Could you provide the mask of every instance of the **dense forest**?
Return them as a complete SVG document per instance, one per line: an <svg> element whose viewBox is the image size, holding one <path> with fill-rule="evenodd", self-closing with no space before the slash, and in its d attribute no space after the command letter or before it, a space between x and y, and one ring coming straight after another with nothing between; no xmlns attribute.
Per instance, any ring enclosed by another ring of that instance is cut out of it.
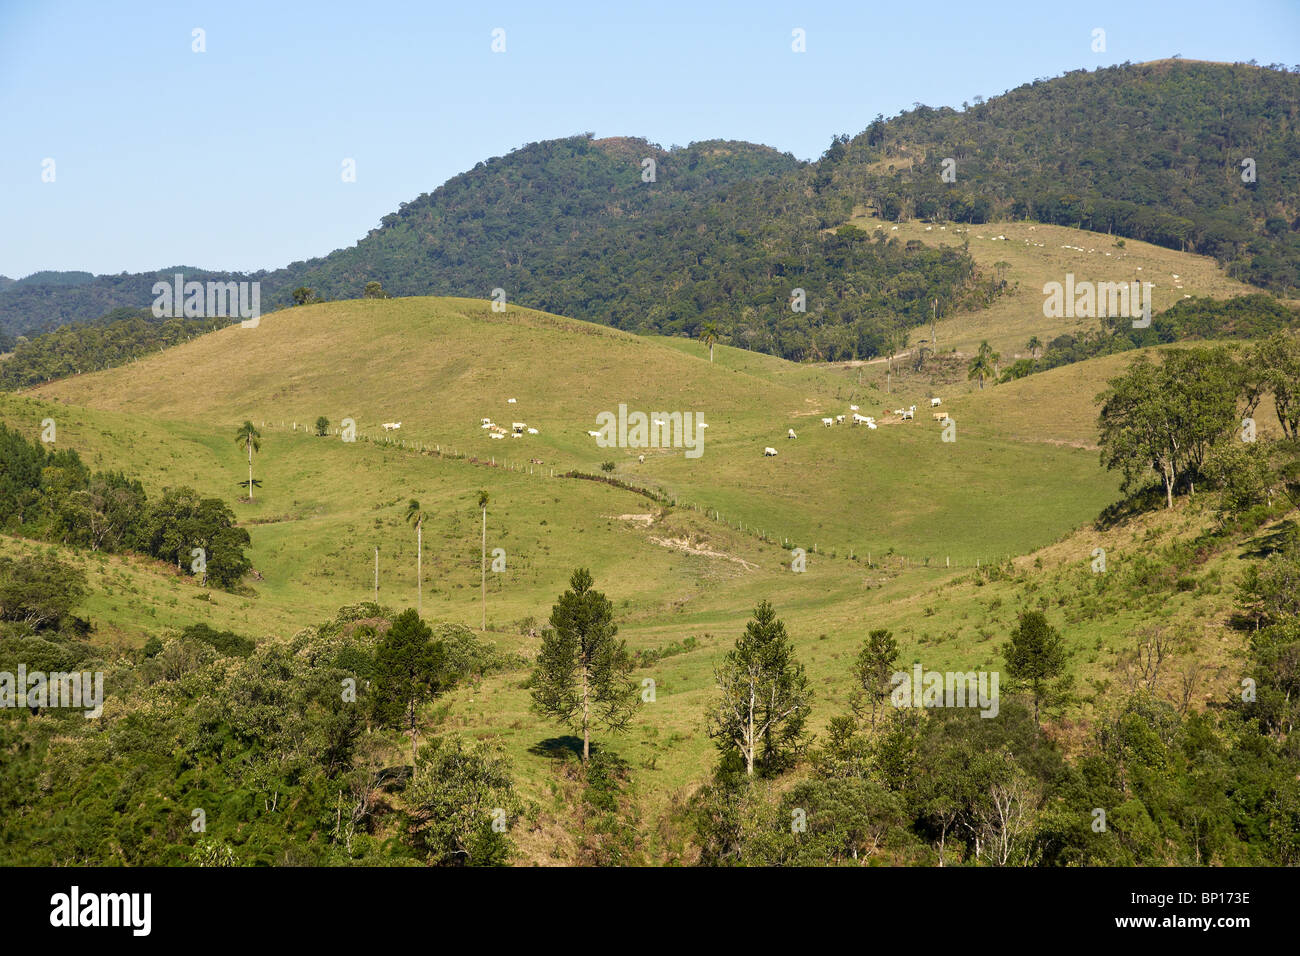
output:
<svg viewBox="0 0 1300 956"><path fill-rule="evenodd" d="M1105 232L1216 257L1235 278L1281 292L1300 288L1300 155L1293 146L1300 115L1300 70L1173 60L1071 72L1059 78L1039 80L960 110L920 107L889 120L879 117L860 136L835 143L813 174L819 192L867 206L886 219L915 218L979 222L1003 218L1026 219ZM955 182L943 182L943 160L955 160Z"/></svg>
<svg viewBox="0 0 1300 956"><path fill-rule="evenodd" d="M173 563L178 571L199 576L204 584L231 590L252 566L245 552L251 540L247 531L235 525L235 515L226 503L217 498L203 498L190 488L166 488L160 496L150 501L139 481L119 472L91 472L74 450L50 450L0 423L0 532L108 553L131 551ZM194 549L202 549L204 560L196 565Z"/></svg>
<svg viewBox="0 0 1300 956"><path fill-rule="evenodd" d="M87 279L81 273L33 277L0 288L0 328L25 334L149 304L151 284L179 270L199 282L212 278L261 280L264 308L287 306L300 286L329 299L360 297L374 280L392 295L439 294L486 298L499 286L510 302L637 331L692 335L711 322L722 341L795 359L868 357L883 352L901 329L920 323L937 297L948 313L983 304L973 262L962 251L907 247L859 235L824 233L864 207L883 216L979 222L998 217L1024 218L1104 231L1218 257L1237 278L1284 293L1300 285L1300 159L1291 147L1300 101L1300 76L1284 69L1169 61L1077 72L1030 84L959 111L920 106L891 119L879 117L858 137L836 136L824 156L812 165L753 144L713 141L664 150L642 140L579 136L531 144L483 163L397 209L353 247L271 272L221 277L189 268ZM806 291L806 312L790 308L795 288ZM955 182L942 181L947 158L955 160ZM1246 158L1254 160L1254 181L1242 182Z"/></svg>

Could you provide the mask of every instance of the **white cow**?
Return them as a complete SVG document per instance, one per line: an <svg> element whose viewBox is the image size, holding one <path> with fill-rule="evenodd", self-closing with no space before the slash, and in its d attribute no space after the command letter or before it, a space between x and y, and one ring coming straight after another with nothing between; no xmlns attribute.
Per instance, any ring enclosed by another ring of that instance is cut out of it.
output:
<svg viewBox="0 0 1300 956"><path fill-rule="evenodd" d="M495 432L489 435L489 439L504 439L505 435L502 433L497 433Z"/></svg>
<svg viewBox="0 0 1300 956"><path fill-rule="evenodd" d="M594 431L588 430L587 434L591 437L600 437L601 433L600 431Z"/></svg>
<svg viewBox="0 0 1300 956"><path fill-rule="evenodd" d="M930 405L932 408L937 407L941 404L941 398L935 397L930 398Z"/></svg>
<svg viewBox="0 0 1300 956"><path fill-rule="evenodd" d="M798 437L795 432L792 428L788 430L788 436L787 434L788 439L794 439Z"/></svg>
<svg viewBox="0 0 1300 956"><path fill-rule="evenodd" d="M512 422L512 430L518 433L522 433L527 427L526 423L520 422Z"/></svg>
<svg viewBox="0 0 1300 956"><path fill-rule="evenodd" d="M536 435L539 433L537 428L529 427L526 432L530 435Z"/></svg>
<svg viewBox="0 0 1300 956"><path fill-rule="evenodd" d="M834 424L834 418L822 418L821 420L823 425L827 427L832 427Z"/></svg>
<svg viewBox="0 0 1300 956"><path fill-rule="evenodd" d="M401 422L397 422L395 423L383 423L382 427L387 431L398 430L401 426Z"/></svg>
<svg viewBox="0 0 1300 956"><path fill-rule="evenodd" d="M836 423L842 424L845 420L845 415L836 415Z"/></svg>
<svg viewBox="0 0 1300 956"><path fill-rule="evenodd" d="M771 447L765 447L764 452L764 457L773 457L778 455L777 450Z"/></svg>
<svg viewBox="0 0 1300 956"><path fill-rule="evenodd" d="M858 405L851 405L850 407L851 411L856 412L860 410Z"/></svg>
<svg viewBox="0 0 1300 956"><path fill-rule="evenodd" d="M514 398L508 398L507 401L508 404L514 404L516 403L516 399Z"/></svg>
<svg viewBox="0 0 1300 956"><path fill-rule="evenodd" d="M645 460L645 458L644 454L640 454L638 457L638 462L643 464Z"/></svg>
<svg viewBox="0 0 1300 956"><path fill-rule="evenodd" d="M865 424L871 423L871 418L857 413L854 413L852 421L854 425Z"/></svg>

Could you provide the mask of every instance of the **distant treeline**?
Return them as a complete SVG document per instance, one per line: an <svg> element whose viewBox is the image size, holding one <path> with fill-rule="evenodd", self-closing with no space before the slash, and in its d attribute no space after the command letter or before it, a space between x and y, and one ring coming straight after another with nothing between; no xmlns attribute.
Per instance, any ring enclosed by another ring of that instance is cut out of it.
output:
<svg viewBox="0 0 1300 956"><path fill-rule="evenodd" d="M1238 340L1261 339L1279 331L1300 328L1300 309L1291 308L1264 292L1220 300L1209 296L1181 300L1169 309L1154 316L1148 328L1133 328L1131 318L1119 317L1103 318L1099 329L1076 335L1065 333L1043 344L1043 354L1037 358L1020 359L1003 370L999 381L1006 382L1037 372L1109 354L1191 340Z"/></svg>
<svg viewBox="0 0 1300 956"><path fill-rule="evenodd" d="M167 561L186 573L197 573L207 584L226 589L233 588L252 566L244 550L251 542L247 531L235 526L235 515L225 503L215 498L202 498L190 488L168 488L155 500L149 501L140 482L119 472L90 472L74 450L50 451L0 423L0 530L20 536L109 552L133 551ZM195 572L195 549L202 549L206 571Z"/></svg>
<svg viewBox="0 0 1300 956"><path fill-rule="evenodd" d="M209 319L155 318L149 310L117 309L93 322L70 324L29 340L25 338L17 342L14 354L0 365L0 390L14 390L69 376L121 366L146 354L176 345L225 326L236 320L228 318ZM0 351L8 351L0 340Z"/></svg>

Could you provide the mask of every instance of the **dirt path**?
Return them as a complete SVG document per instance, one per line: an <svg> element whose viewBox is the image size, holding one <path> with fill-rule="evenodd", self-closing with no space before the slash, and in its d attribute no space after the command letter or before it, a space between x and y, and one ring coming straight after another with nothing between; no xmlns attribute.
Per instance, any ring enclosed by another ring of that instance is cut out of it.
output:
<svg viewBox="0 0 1300 956"><path fill-rule="evenodd" d="M688 540L675 538L667 539L650 536L649 540L656 544L692 555L723 559L740 565L747 570L759 570L759 566L736 556L717 551L692 546Z"/></svg>

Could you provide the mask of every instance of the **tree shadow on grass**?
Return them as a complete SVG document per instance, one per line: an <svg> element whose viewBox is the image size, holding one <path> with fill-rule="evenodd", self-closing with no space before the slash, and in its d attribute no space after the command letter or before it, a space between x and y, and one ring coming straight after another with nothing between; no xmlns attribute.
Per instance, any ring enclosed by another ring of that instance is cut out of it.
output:
<svg viewBox="0 0 1300 956"><path fill-rule="evenodd" d="M582 751L582 739L574 735L565 735L558 737L548 738L540 741L529 748L529 752L535 755L557 759L564 759L572 756L581 757ZM596 743L592 742L590 746L591 753L595 755L600 749Z"/></svg>
<svg viewBox="0 0 1300 956"><path fill-rule="evenodd" d="M1261 560L1275 553L1285 550L1289 543L1300 536L1300 527L1293 519L1285 519L1272 526L1266 531L1244 543L1241 557Z"/></svg>
<svg viewBox="0 0 1300 956"><path fill-rule="evenodd" d="M1117 501L1106 507L1095 520L1094 525L1100 531L1109 530L1144 513L1165 507L1165 499L1162 486L1148 485Z"/></svg>

